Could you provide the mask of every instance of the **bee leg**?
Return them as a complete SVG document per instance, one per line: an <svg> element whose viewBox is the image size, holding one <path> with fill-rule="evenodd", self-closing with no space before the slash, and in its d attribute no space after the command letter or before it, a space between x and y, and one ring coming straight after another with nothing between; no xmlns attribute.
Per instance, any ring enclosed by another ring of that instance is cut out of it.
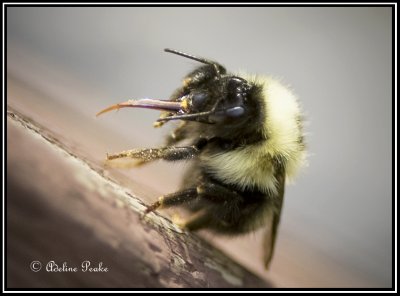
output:
<svg viewBox="0 0 400 296"><path fill-rule="evenodd" d="M145 211L145 214L161 208L167 208L184 204L189 202L197 198L202 198L214 204L224 205L225 211L219 213L219 214L211 210L212 207L195 212L188 220L179 219L173 219L173 222L182 228L192 231L207 227L211 224L219 224L225 227L229 226L233 221L227 221L219 216L224 217L226 214L234 220L239 216L239 204L242 200L241 195L223 186L213 183L204 183L196 187L190 188L160 197L158 201L149 206Z"/></svg>
<svg viewBox="0 0 400 296"><path fill-rule="evenodd" d="M187 227L190 229L196 229L207 226L220 231L229 233L234 232L238 233L242 231L241 228L246 226L239 223L241 221L243 214L249 211L244 204L243 196L239 193L225 186L211 182L207 183L204 183L197 187L197 191L199 195L199 198L206 202L207 208L207 224L200 221L193 222L193 227L190 222Z"/></svg>
<svg viewBox="0 0 400 296"><path fill-rule="evenodd" d="M195 231L201 229L201 228L205 228L209 226L211 219L210 215L205 211L204 210L200 210L191 216L186 220L181 219L177 221L172 221L180 227L187 230L191 231Z"/></svg>
<svg viewBox="0 0 400 296"><path fill-rule="evenodd" d="M233 191L220 185L212 183L206 183L199 186L185 189L177 192L162 196L154 203L147 208L145 212L146 213L153 211L160 208L166 208L174 206L177 206L190 201L198 197L204 198L211 202L220 203L225 203L229 202L233 204L237 202L243 198L240 195Z"/></svg>
<svg viewBox="0 0 400 296"><path fill-rule="evenodd" d="M210 182L211 183L204 183L197 187L197 191L200 196L201 197L215 203L236 202L242 200L242 196L235 191L232 190L228 188L218 184Z"/></svg>
<svg viewBox="0 0 400 296"><path fill-rule="evenodd" d="M190 188L186 189L160 197L158 201L147 207L146 211L145 209L145 214L146 214L155 210L159 208L166 208L182 204L183 203L188 202L194 199L198 196L197 192L197 188L193 187L194 188Z"/></svg>
<svg viewBox="0 0 400 296"><path fill-rule="evenodd" d="M146 162L159 159L163 159L169 161L188 159L195 157L200 151L196 146L188 146L184 147L170 147L154 148L136 149L124 151L114 154L107 154L107 160L110 160L122 158L132 158L139 159Z"/></svg>
<svg viewBox="0 0 400 296"><path fill-rule="evenodd" d="M120 162L118 161L109 161L107 158L104 162L104 167L107 168L125 169L129 169L136 168L148 163L146 161L138 159L134 159L127 161Z"/></svg>

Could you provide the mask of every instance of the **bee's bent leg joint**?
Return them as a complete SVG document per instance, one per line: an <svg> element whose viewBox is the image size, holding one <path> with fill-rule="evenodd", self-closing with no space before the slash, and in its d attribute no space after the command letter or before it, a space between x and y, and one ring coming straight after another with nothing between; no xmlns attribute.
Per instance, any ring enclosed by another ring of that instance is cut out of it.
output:
<svg viewBox="0 0 400 296"><path fill-rule="evenodd" d="M163 196L160 197L158 201L147 207L146 211L145 209L145 214L146 214L155 210L159 208L166 208L179 205L183 203L188 202L196 198L197 196L197 192L196 188L189 188L180 191Z"/></svg>

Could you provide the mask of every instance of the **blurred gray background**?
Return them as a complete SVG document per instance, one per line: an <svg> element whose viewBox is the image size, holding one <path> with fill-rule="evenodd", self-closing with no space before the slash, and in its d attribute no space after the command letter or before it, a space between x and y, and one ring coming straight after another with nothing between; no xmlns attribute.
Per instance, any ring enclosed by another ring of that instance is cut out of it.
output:
<svg viewBox="0 0 400 296"><path fill-rule="evenodd" d="M158 116L157 112L145 110L122 110L94 120L94 114L104 107L127 99L144 97L167 98L180 83L181 78L199 64L162 51L169 47L217 60L233 71L241 70L280 77L291 86L300 99L307 118L307 141L310 153L309 167L304 170L294 184L287 186L277 251L271 270L266 273L262 270L259 258L254 258L253 248L259 248L256 235L220 242L216 237L216 243L259 273L283 286L366 287L387 287L391 285L392 247L392 85L392 11L386 7L323 7L189 8L172 7L158 8L82 8L8 7L7 12L7 79L17 79L45 92L94 123L99 134L104 127L110 129L131 146L119 145L111 142L96 146L96 156L100 159L109 151L160 145L169 128L153 129L151 124ZM128 173L139 178L148 170L163 171L162 180L143 178L143 182L163 193L177 190L182 167L176 164L158 164L154 167ZM73 138L70 128L62 125L53 127ZM43 108L25 97L19 101L33 108ZM88 130L85 138L77 140L85 147L85 141L92 141ZM44 116L55 117L59 115L43 112ZM83 133L86 126L78 126Z"/></svg>

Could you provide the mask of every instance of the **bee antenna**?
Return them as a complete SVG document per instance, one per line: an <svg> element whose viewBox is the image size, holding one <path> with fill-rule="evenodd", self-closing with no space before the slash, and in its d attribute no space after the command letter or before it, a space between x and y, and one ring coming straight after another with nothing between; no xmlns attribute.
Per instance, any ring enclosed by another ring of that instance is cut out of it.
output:
<svg viewBox="0 0 400 296"><path fill-rule="evenodd" d="M226 71L224 67L218 63L214 61L206 59L206 58L199 57L182 52L177 50L166 48L165 47L164 51L167 52L174 54L190 59L197 61L201 63L210 65L214 66L215 69L218 76L220 76L221 72L225 73Z"/></svg>
<svg viewBox="0 0 400 296"><path fill-rule="evenodd" d="M182 52L177 50L167 48L163 51L175 54L190 59L197 61L201 63L213 65L213 64L217 64L215 62L208 60L204 58L199 57Z"/></svg>

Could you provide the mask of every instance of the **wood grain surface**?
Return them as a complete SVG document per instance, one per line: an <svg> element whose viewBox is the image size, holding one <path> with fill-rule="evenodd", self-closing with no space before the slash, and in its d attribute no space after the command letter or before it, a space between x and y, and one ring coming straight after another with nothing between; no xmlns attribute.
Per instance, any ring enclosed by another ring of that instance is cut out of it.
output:
<svg viewBox="0 0 400 296"><path fill-rule="evenodd" d="M7 288L177 288L221 288L270 287L270 284L251 273L233 261L217 249L193 234L186 233L158 214L153 213L143 218L144 204L133 192L120 184L118 180L107 175L100 166L78 157L44 127L40 126L31 119L9 108L7 124L7 245ZM88 263L92 269L86 269ZM54 263L60 270L56 269Z"/></svg>

